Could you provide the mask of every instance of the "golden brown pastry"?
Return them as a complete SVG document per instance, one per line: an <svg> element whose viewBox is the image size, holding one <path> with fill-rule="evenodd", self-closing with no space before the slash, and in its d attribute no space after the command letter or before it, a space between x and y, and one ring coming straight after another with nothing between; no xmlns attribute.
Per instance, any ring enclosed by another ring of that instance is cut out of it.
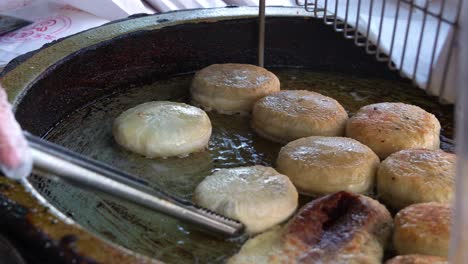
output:
<svg viewBox="0 0 468 264"><path fill-rule="evenodd" d="M304 137L313 136L343 136L348 115L344 108L335 100L331 98L312 91L298 90L284 90L264 97L255 103L252 113L252 128L259 134L264 137L274 141L284 143Z"/></svg>
<svg viewBox="0 0 468 264"><path fill-rule="evenodd" d="M404 255L395 257L385 262L385 264L448 264L448 263L447 259L441 257L435 256L423 255L413 254L411 255Z"/></svg>
<svg viewBox="0 0 468 264"><path fill-rule="evenodd" d="M318 195L327 194L343 190L359 193L364 193L368 191L372 188L376 171L379 164L379 160L375 153L368 147L353 139L341 137L319 137L313 136L311 137L303 138L290 142L280 150L277 160L277 167L278 171L288 176L301 193L312 195Z"/></svg>
<svg viewBox="0 0 468 264"><path fill-rule="evenodd" d="M277 224L282 222L291 216L298 206L298 194L296 189L287 176L280 174L274 168L256 165L258 166L243 167L224 169L220 169L210 176L206 177L197 187L194 194L193 199L195 203L205 207L226 216L240 221L245 225L247 233L254 234L265 230Z"/></svg>
<svg viewBox="0 0 468 264"><path fill-rule="evenodd" d="M418 254L431 255L443 257L447 257L448 253L451 219L452 219L451 208L449 204L430 202L432 203L423 203L411 205L398 212L395 218L395 227L393 237L393 241L394 247L398 253L402 255L407 254Z"/></svg>
<svg viewBox="0 0 468 264"><path fill-rule="evenodd" d="M439 149L440 145L440 141L439 137L441 125L435 116L416 106L402 103L379 103L362 107L357 113L348 120L346 128L346 136L355 139L368 146L382 159L384 159L391 154L400 150L414 148L419 148L435 150Z"/></svg>
<svg viewBox="0 0 468 264"><path fill-rule="evenodd" d="M149 158L177 156L185 156L190 153L203 150L208 145L212 130L210 119L204 111L198 108L182 103L163 101L154 101L141 104L125 111L115 119L113 126L113 135L117 143L126 149L145 156Z"/></svg>
<svg viewBox="0 0 468 264"><path fill-rule="evenodd" d="M279 80L274 74L263 68L254 65L229 63L227 64L214 64L202 69L196 73L192 81L191 88L192 101L194 105L200 106L207 111L213 110L220 113L229 114L241 113L246 114L250 113L255 102L259 99L269 94L280 90L280 84Z"/></svg>
<svg viewBox="0 0 468 264"><path fill-rule="evenodd" d="M400 209L412 204L428 202L439 202L448 203L452 200L454 193L455 165L456 159L455 155L441 150L409 149L396 152L391 155L380 164L377 176L377 191L380 199L386 204L396 209Z"/></svg>
<svg viewBox="0 0 468 264"><path fill-rule="evenodd" d="M315 200L307 204L283 227L278 227L248 240L243 246L238 254L235 255L227 262L231 264L248 263L336 263L381 263L385 244L390 235L392 223L391 216L385 207L377 201L365 196L353 194L346 192L338 192Z"/></svg>

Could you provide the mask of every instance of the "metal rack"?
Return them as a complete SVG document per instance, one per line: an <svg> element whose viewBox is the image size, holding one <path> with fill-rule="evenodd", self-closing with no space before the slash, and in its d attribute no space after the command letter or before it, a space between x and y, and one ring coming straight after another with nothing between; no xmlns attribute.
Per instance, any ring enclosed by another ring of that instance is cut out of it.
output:
<svg viewBox="0 0 468 264"><path fill-rule="evenodd" d="M452 84L453 70L451 61L453 57L455 31L458 27L458 21L463 0L296 0L297 5L302 6L316 18L322 19L325 24L333 27L336 32L342 33L345 38L351 40L358 46L364 48L366 53L373 56L379 61L388 64L389 69L399 71L400 75L411 79L414 84L426 90L429 94L437 96L444 102L453 102L456 96ZM264 0L260 0L260 33L262 33L262 25L264 17ZM259 51L264 49L259 42ZM260 40L264 39L260 35Z"/></svg>
<svg viewBox="0 0 468 264"><path fill-rule="evenodd" d="M447 88L451 83L447 82L454 48L454 32L457 28L457 23L460 13L461 5L463 0L343 0L305 0L295 0L298 5L304 6L305 10L313 13L314 17L323 19L324 23L333 27L335 31L342 32L345 38L352 39L357 46L364 48L367 54L372 55L379 61L387 63L390 70L398 70L401 76L410 78L417 85L442 99L446 96ZM391 34L391 39L386 52L384 50L383 34ZM426 69L422 69L422 56L430 56ZM414 44L418 45L413 57L408 53L411 45L414 49ZM378 28L374 29L375 33L374 38L371 38L371 28L372 24L378 24ZM419 80L417 74L422 71L425 79ZM436 51L441 46L445 47L446 53ZM398 45L401 49L401 55L395 56ZM443 28L449 33L445 37L441 34ZM363 16L368 18L367 24L362 22ZM405 64L412 60L411 66L405 68ZM410 35L410 31L420 31L415 35ZM391 26L385 30L384 23ZM422 46L423 43L432 42L432 44ZM440 76L435 75L438 70ZM431 29L433 34L428 33Z"/></svg>
<svg viewBox="0 0 468 264"><path fill-rule="evenodd" d="M296 0L297 5L302 6L316 18L322 19L325 24L333 27L336 32L342 33L345 38L353 41L358 46L364 48L366 53L373 56L379 61L387 64L390 69L399 71L400 75L411 79L414 84L424 89L430 94L438 96L441 102L458 103L456 107L457 136L456 140L457 150L457 173L455 183L456 189L453 207L454 221L451 228L452 231L449 256L450 263L465 263L468 256L466 249L468 245L468 207L466 207L468 187L468 90L464 88L468 82L468 50L465 46L468 40L468 0ZM260 33L264 32L261 27L264 23L260 10ZM427 67L426 74L418 75L423 66ZM412 62L409 68L404 66L408 61ZM263 51L263 46L259 44L259 53ZM395 56L399 47L400 55ZM368 18L363 23L363 16Z"/></svg>

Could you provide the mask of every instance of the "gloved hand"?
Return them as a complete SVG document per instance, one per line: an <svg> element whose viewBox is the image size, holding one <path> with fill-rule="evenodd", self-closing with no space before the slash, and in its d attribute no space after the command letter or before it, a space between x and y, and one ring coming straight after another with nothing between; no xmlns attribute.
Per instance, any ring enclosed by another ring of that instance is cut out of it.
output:
<svg viewBox="0 0 468 264"><path fill-rule="evenodd" d="M31 153L26 140L19 125L16 121L11 109L11 105L8 102L6 93L0 83L0 171L6 176L12 179L18 180L27 177L30 173L32 169L32 160Z"/></svg>

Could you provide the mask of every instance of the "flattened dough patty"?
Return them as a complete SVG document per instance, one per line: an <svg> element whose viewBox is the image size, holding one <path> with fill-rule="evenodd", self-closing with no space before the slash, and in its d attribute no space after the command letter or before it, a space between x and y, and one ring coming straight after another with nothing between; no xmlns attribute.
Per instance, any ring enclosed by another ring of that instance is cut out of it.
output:
<svg viewBox="0 0 468 264"><path fill-rule="evenodd" d="M400 150L414 148L419 148L435 150L440 149L440 140L439 136L441 127L439 122L436 117L417 106L400 103L379 103L362 107L357 113L348 120L346 128L346 136L355 139L368 146L382 159L384 159L391 154Z"/></svg>
<svg viewBox="0 0 468 264"><path fill-rule="evenodd" d="M254 65L229 63L227 64L214 64L202 69L196 73L192 81L191 88L192 102L208 111L213 110L220 113L229 114L241 113L246 114L251 112L254 103L259 99L269 94L280 90L280 84L279 80L274 74L263 68Z"/></svg>
<svg viewBox="0 0 468 264"><path fill-rule="evenodd" d="M394 153L382 162L377 173L377 191L379 196L385 204L389 205L395 209L400 209L415 203L434 202L451 203L454 193L455 166L456 158L455 154L447 153L441 150L409 149Z"/></svg>
<svg viewBox="0 0 468 264"><path fill-rule="evenodd" d="M450 227L452 220L451 208L449 204L430 202L432 203L423 203L411 205L398 212L395 217L395 227L393 237L393 244L398 254L419 254L439 256L447 258L448 254L450 231Z"/></svg>
<svg viewBox="0 0 468 264"><path fill-rule="evenodd" d="M149 158L177 156L184 156L190 153L202 150L207 146L210 138L212 129L210 120L208 116L203 110L186 104L166 101L154 101L141 104L125 111L115 119L113 126L113 132L116 142L128 150L145 156Z"/></svg>
<svg viewBox="0 0 468 264"><path fill-rule="evenodd" d="M296 189L287 176L281 174L271 167L260 166L256 166L221 169L210 176L206 177L196 188L193 198L194 202L198 204L228 217L241 221L246 227L246 231L251 234L263 231L287 219L296 210L298 203L298 194Z"/></svg>
<svg viewBox="0 0 468 264"><path fill-rule="evenodd" d="M284 143L304 137L313 136L343 136L348 115L344 108L334 99L315 92L302 90L284 90L269 95L257 101L254 106L252 114L252 126L255 131L262 136L274 141Z"/></svg>
<svg viewBox="0 0 468 264"><path fill-rule="evenodd" d="M409 254L411 255L403 255L395 257L385 262L385 264L448 264L448 263L447 259L441 257L425 255L413 254Z"/></svg>
<svg viewBox="0 0 468 264"><path fill-rule="evenodd" d="M379 164L379 160L375 153L368 147L353 139L341 137L313 137L302 138L289 143L281 149L277 159L277 167L278 171L288 176L300 192L314 196L317 195L327 194L343 190L358 193L363 193L369 191L373 186L375 174Z"/></svg>
<svg viewBox="0 0 468 264"><path fill-rule="evenodd" d="M307 204L283 227L278 227L257 236L249 240L244 244L239 253L228 259L228 264L253 263L346 263L350 264L373 263L381 263L386 242L390 236L392 224L392 217L385 207L377 201L365 196L342 192L338 192L312 201Z"/></svg>

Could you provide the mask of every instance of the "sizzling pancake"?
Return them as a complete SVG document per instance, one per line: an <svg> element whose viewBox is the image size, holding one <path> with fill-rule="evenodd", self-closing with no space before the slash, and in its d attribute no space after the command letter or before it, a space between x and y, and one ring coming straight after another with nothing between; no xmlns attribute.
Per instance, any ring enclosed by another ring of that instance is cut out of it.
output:
<svg viewBox="0 0 468 264"><path fill-rule="evenodd" d="M227 262L231 264L238 263L377 263L381 263L385 244L390 235L392 223L391 215L382 204L368 197L344 192L339 192L315 200L307 204L282 228L278 227L249 240L244 245L238 254L234 256Z"/></svg>
<svg viewBox="0 0 468 264"><path fill-rule="evenodd" d="M441 257L425 255L411 254L413 255L404 255L395 257L385 262L385 264L448 264L448 263L447 259Z"/></svg>
<svg viewBox="0 0 468 264"><path fill-rule="evenodd" d="M293 182L300 192L311 195L318 195L327 194L343 190L359 193L363 193L368 191L372 188L375 176L379 163L378 157L374 154L370 148L353 139L341 137L317 137L313 136L296 140L289 143L281 149L277 159L277 167L278 171L290 177Z"/></svg>
<svg viewBox="0 0 468 264"><path fill-rule="evenodd" d="M355 115L348 120L346 128L346 136L355 139L368 146L382 159L384 159L391 154L404 149L417 148L436 150L440 148L440 141L439 136L441 127L439 122L436 117L417 106L400 103L379 103L362 107Z"/></svg>
<svg viewBox="0 0 468 264"><path fill-rule="evenodd" d="M348 116L345 110L336 100L318 93L304 90L285 90L266 96L255 103L252 114L252 128L260 135L271 140L284 143L304 137L313 136L343 136L346 123Z"/></svg>
<svg viewBox="0 0 468 264"><path fill-rule="evenodd" d="M194 202L198 204L221 214L240 221L245 225L248 233L257 233L265 230L289 218L296 209L298 204L298 194L296 189L287 176L281 174L271 167L267 167L257 166L222 169L207 177L197 186L193 198Z"/></svg>
<svg viewBox="0 0 468 264"><path fill-rule="evenodd" d="M388 205L396 209L400 209L412 204L427 202L436 202L451 203L454 193L455 168L456 156L453 154L439 150L438 151L419 149L409 149L397 152L391 155L381 163L377 175L377 191L380 198Z"/></svg>
<svg viewBox="0 0 468 264"><path fill-rule="evenodd" d="M279 80L274 74L263 68L253 65L228 63L230 64L213 64L197 72L192 81L191 88L192 102L208 111L213 110L220 113L229 114L241 113L246 114L250 113L255 102L259 99L269 94L280 90L280 84Z"/></svg>
<svg viewBox="0 0 468 264"><path fill-rule="evenodd" d="M394 247L399 254L420 254L447 257L448 253L451 221L452 221L451 208L449 204L436 203L433 202L429 203L423 203L411 205L398 212L395 218L395 227L393 237L393 243Z"/></svg>
<svg viewBox="0 0 468 264"><path fill-rule="evenodd" d="M210 120L206 113L200 109L186 104L164 101L155 101L153 102L143 103L125 111L114 121L113 128L113 132L116 142L128 150L145 156L149 158L159 157L180 156L184 156L190 153L202 150L207 146L210 138L212 129Z"/></svg>

